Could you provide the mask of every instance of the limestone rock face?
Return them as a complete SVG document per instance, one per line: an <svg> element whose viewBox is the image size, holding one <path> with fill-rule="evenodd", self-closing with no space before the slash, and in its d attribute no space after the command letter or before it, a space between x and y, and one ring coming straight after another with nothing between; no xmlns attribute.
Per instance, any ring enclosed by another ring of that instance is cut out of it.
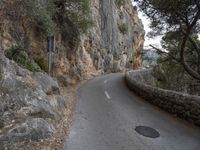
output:
<svg viewBox="0 0 200 150"><path fill-rule="evenodd" d="M58 77L67 78L66 73L73 78L76 76L78 79L82 79L90 75L94 72L102 73L116 72L123 71L127 69L132 68L131 69L140 67L141 63L141 51L143 47L144 39L144 34L145 34L141 20L138 17L137 9L131 4L131 0L125 0L125 4L119 7L116 0L91 0L91 18L94 22L94 26L90 29L88 34L81 37L80 47L74 52L69 50L65 52L60 49L56 55L55 63L57 67L55 73L60 75ZM63 59L63 56L68 56L71 55L69 59Z"/></svg>
<svg viewBox="0 0 200 150"><path fill-rule="evenodd" d="M112 72L117 72L126 68L132 68L134 64L133 65L134 56L136 56L138 51L142 50L144 39L144 33L143 26L141 22L138 17L137 10L132 5L130 0L126 0L124 5L118 6L116 1L112 0L96 0L92 2L93 7L92 14L92 18L96 21L97 27L92 29L90 39L100 52L99 60L103 60L102 68L105 71L109 71L108 68L110 68ZM106 54L110 59L103 58ZM101 52L103 48L105 52ZM97 20L94 18L100 18Z"/></svg>
<svg viewBox="0 0 200 150"><path fill-rule="evenodd" d="M43 119L41 118L35 118L31 119L27 119L24 123L20 123L16 125L13 129L9 130L7 135L5 136L0 137L0 141L3 142L9 141L10 142L18 142L25 141L29 140L36 141L39 139L47 138L48 137L52 135L55 130L54 126Z"/></svg>
<svg viewBox="0 0 200 150"><path fill-rule="evenodd" d="M56 50L54 51L52 61L53 75L58 78L62 85L69 85L74 82L86 78L94 73L102 74L112 72L117 72L140 67L141 63L141 54L140 52L143 47L144 39L144 32L143 25L141 21L138 17L137 9L132 5L131 0L121 0L125 3L123 5L119 5L117 0L91 0L91 12L90 17L94 25L89 30L87 34L81 36L79 45L76 45L74 49L65 43L67 43L66 39L62 38L61 34L56 35ZM30 39L31 39L30 43L32 52L31 53L37 57L42 58L47 62L47 56L46 39L42 37L38 38L37 32L33 30ZM11 47L18 40L10 34L10 31L5 31L3 37L3 45L4 49ZM21 30L17 28L15 30Z"/></svg>
<svg viewBox="0 0 200 150"><path fill-rule="evenodd" d="M45 93L49 95L54 94L60 94L58 83L49 76L48 76L45 74L38 72L39 73L35 73L33 76L33 78L40 86L41 84L42 89Z"/></svg>
<svg viewBox="0 0 200 150"><path fill-rule="evenodd" d="M121 5L117 4L117 0L91 0L91 12L90 17L94 24L94 26L89 29L88 34L81 35L79 44L75 45L74 49L67 45L68 41L62 37L60 32L56 37L56 48L52 55L52 76L58 79L59 83L44 73L34 73L20 67L14 62L4 57L3 50L10 48L17 43L16 37L12 34L13 29L17 32L22 39L25 38L23 30L21 34L22 29L18 27L10 27L12 30L6 28L0 40L0 148L2 143L5 144L12 139L11 142L35 140L50 136L55 131L55 124L59 122L60 118L62 117L61 110L67 106L64 98L61 94L59 86L67 86L73 84L78 80L82 80L91 76L95 76L106 73L115 72L121 72L131 68L136 68L140 66L140 50L142 49L144 41L144 32L142 23L138 16L136 8L131 5L131 0L124 0L125 4ZM46 38L39 34L38 35L34 28L30 33L30 48L28 56L36 62L44 67L47 67L47 49Z"/></svg>
<svg viewBox="0 0 200 150"><path fill-rule="evenodd" d="M60 110L66 106L64 98L60 93L60 90L57 82L46 74L29 72L29 71L20 67L12 61L11 61L6 58L2 58L0 63L2 68L0 83L0 123L0 145L4 142L8 141L13 140L13 142L27 140L38 140L42 138L50 136L54 131L55 127L53 125L54 122L58 122L61 116Z"/></svg>

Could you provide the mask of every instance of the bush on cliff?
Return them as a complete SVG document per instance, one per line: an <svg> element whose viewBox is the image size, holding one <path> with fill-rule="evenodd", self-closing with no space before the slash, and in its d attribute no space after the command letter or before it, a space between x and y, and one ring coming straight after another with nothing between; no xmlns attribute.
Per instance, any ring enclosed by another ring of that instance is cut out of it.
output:
<svg viewBox="0 0 200 150"><path fill-rule="evenodd" d="M15 61L16 63L22 67L23 67L33 72L37 72L41 71L41 69L38 65L37 63L36 63L28 57L28 55L25 50L19 47L16 47L14 46L9 49L5 50L5 56L11 60Z"/></svg>
<svg viewBox="0 0 200 150"><path fill-rule="evenodd" d="M120 7L124 5L125 5L125 0L116 0L116 3L118 7Z"/></svg>
<svg viewBox="0 0 200 150"><path fill-rule="evenodd" d="M40 67L43 71L48 72L48 67L47 63L44 58L45 57L38 57L34 58L34 60Z"/></svg>
<svg viewBox="0 0 200 150"><path fill-rule="evenodd" d="M27 50L27 54L31 55L31 31L37 31L44 39L48 36L54 35L57 33L61 33L63 36L63 41L68 42L67 40L72 43L75 41L78 41L80 35L87 32L87 29L92 26L92 22L89 17L90 7L90 0L48 0L43 1L39 0L25 0L27 1L20 0L16 1L9 0L5 1L1 1L0 10L0 32L9 31L16 32L16 34L20 40L17 40L17 45ZM72 46L74 46L78 43L76 43Z"/></svg>
<svg viewBox="0 0 200 150"><path fill-rule="evenodd" d="M119 29L122 34L126 34L128 31L128 23L121 23L117 26L119 26Z"/></svg>

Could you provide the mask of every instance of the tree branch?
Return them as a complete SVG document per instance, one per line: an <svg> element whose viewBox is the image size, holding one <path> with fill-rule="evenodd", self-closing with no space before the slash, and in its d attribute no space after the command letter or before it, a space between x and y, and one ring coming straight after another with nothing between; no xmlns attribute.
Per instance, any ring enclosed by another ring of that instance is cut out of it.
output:
<svg viewBox="0 0 200 150"><path fill-rule="evenodd" d="M195 26L200 16L200 10L198 10L198 11L195 16L195 17L188 28L186 34L185 34L181 44L181 49L180 54L181 62L184 68L189 75L198 80L200 80L200 74L192 69L187 63L185 59L184 54L186 50L186 44L188 39L190 35L190 34Z"/></svg>
<svg viewBox="0 0 200 150"><path fill-rule="evenodd" d="M199 10L200 10L200 4L199 0L195 0L195 2Z"/></svg>
<svg viewBox="0 0 200 150"><path fill-rule="evenodd" d="M157 51L159 52L167 55L174 60L179 63L181 63L181 61L169 53L165 52L160 49L155 47L156 46L150 45L150 47L151 47Z"/></svg>
<svg viewBox="0 0 200 150"><path fill-rule="evenodd" d="M198 55L199 57L200 55L200 49L196 42L193 40L191 36L189 36L189 40L192 45L196 51Z"/></svg>

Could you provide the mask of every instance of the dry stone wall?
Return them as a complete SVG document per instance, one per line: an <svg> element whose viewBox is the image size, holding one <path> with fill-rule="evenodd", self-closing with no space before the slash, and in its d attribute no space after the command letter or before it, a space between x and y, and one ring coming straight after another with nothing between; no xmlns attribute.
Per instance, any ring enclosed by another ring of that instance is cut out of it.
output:
<svg viewBox="0 0 200 150"><path fill-rule="evenodd" d="M134 71L130 71L126 73L125 80L127 84L127 86L137 94L142 97L147 101L175 115L192 123L198 126L200 126L200 97L198 96L190 95L183 93L167 90L162 89L154 86L153 85L154 78L151 74L151 70L138 70Z"/></svg>

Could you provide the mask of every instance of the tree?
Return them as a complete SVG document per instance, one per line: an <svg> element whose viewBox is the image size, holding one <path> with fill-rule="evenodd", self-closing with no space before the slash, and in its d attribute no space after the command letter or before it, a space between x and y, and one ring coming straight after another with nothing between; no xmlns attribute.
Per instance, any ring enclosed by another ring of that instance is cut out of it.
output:
<svg viewBox="0 0 200 150"><path fill-rule="evenodd" d="M44 36L44 38L60 32L64 37L69 36L66 40L71 41L78 41L79 36L84 33L86 33L87 29L92 25L92 23L88 16L90 11L90 0L14 0L16 1L10 0L0 0L0 31L8 30L7 31L12 29L11 33L17 38L14 39L19 39L20 42L18 44L29 52L31 52L30 45L30 35L31 31L35 28L39 29L40 34ZM18 31L23 32L23 36L16 32ZM24 37L23 40L19 38ZM73 46L77 44L76 42ZM16 29L19 28L19 30Z"/></svg>
<svg viewBox="0 0 200 150"><path fill-rule="evenodd" d="M200 89L200 82L196 80L187 74L184 68L181 64L181 60L179 52L177 50L179 46L179 42L182 36L179 32L168 32L162 39L161 43L163 48L165 48L166 52L162 51L158 49L159 57L158 62L159 66L154 67L154 77L156 77L157 81L157 86L161 87L162 88L180 91L192 94L197 94L198 96ZM185 54L187 64L189 64L192 69L198 71L199 62L198 61L198 56L197 56L195 51L191 51L192 48L193 50L193 46L189 40L186 44L186 48L187 50ZM196 42L198 46L200 46L200 42L197 36L193 36L192 39ZM157 49L156 47L153 49Z"/></svg>
<svg viewBox="0 0 200 150"><path fill-rule="evenodd" d="M43 34L46 36L52 35L55 31L55 24L53 20L54 12L54 1L52 0L45 1L35 0L34 1L30 0L25 0L27 1L21 0L14 1L10 0L3 0L1 1L0 14L0 31L2 32L7 31L11 32L12 36L16 38L17 40L17 45L25 49L26 49L29 54L29 56L33 56L31 54L30 38L30 34L33 28L38 28L41 32Z"/></svg>
<svg viewBox="0 0 200 150"><path fill-rule="evenodd" d="M200 48L196 40L192 37L200 32L199 26L200 24L200 1L198 0L135 0L138 4L138 5L143 11L151 20L151 26L153 30L153 35L164 34L175 32L179 34L179 39L177 39L177 46L178 44L176 51L179 54L180 58L180 63L188 74L195 79L200 80ZM188 64L187 58L187 54L191 52L197 56L197 67L193 68ZM193 46L188 49L187 44L188 42Z"/></svg>
<svg viewBox="0 0 200 150"><path fill-rule="evenodd" d="M93 25L93 23L89 17L90 9L90 0L55 0L56 8L57 6L58 10L55 16L55 21L56 21L59 28L62 32L62 35L63 39L67 41L68 46L72 49L78 45L80 35L85 34L89 28Z"/></svg>

